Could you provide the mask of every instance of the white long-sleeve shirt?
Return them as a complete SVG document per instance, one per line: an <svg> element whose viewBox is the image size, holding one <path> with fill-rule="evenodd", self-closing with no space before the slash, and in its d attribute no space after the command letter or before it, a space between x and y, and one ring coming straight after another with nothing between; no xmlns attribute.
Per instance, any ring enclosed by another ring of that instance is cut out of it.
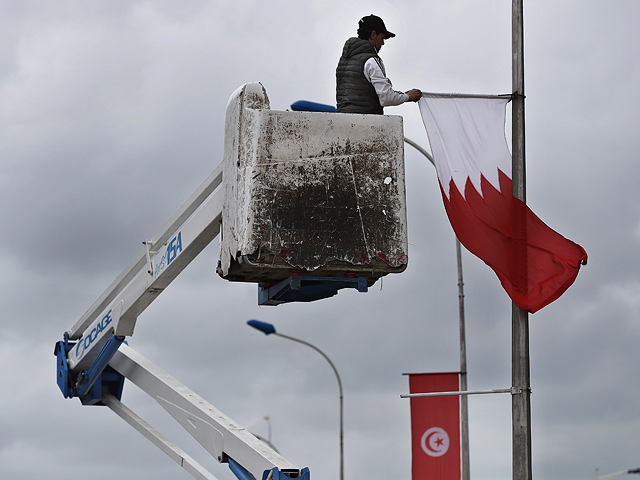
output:
<svg viewBox="0 0 640 480"><path fill-rule="evenodd" d="M380 103L383 107L399 105L409 100L409 96L405 93L393 90L391 81L386 77L386 73L384 65L380 57L371 57L364 63L364 73L365 77L374 87L379 98Z"/></svg>

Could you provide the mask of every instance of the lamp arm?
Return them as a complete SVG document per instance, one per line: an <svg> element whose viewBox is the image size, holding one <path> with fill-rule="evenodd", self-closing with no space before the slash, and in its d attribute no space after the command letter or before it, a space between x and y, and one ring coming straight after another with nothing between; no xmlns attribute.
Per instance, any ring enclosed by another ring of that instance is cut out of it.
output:
<svg viewBox="0 0 640 480"><path fill-rule="evenodd" d="M338 383L340 395L341 399L343 396L342 383L339 375L337 370L335 366L328 356L321 350L317 347L312 344L305 341L276 332L274 332L274 336L275 335L297 342L305 345L313 349L323 356L327 360L334 372Z"/></svg>

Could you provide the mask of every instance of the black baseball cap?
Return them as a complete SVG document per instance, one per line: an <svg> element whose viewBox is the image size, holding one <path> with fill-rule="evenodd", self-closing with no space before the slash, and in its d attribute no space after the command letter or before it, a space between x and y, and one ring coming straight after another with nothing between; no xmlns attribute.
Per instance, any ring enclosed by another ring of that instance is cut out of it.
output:
<svg viewBox="0 0 640 480"><path fill-rule="evenodd" d="M366 31L374 31L374 30L378 33L384 33L386 38L390 38L395 37L395 34L387 30L383 21L380 17L374 15L370 15L362 18L359 22L359 29Z"/></svg>

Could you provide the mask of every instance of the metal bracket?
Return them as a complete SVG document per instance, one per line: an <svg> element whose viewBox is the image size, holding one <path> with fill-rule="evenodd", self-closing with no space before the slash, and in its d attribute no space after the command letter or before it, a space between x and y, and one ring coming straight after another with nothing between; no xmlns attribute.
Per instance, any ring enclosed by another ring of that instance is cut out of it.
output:
<svg viewBox="0 0 640 480"><path fill-rule="evenodd" d="M65 332L62 341L57 342L54 349L54 354L57 358L57 383L65 398L70 398L72 395L69 379L69 370L67 360L67 355L69 351L74 345L69 343L69 336L68 332Z"/></svg>
<svg viewBox="0 0 640 480"><path fill-rule="evenodd" d="M93 387L100 381L100 385L102 388L102 376L109 362L125 339L125 336L112 336L106 343L97 357L89 368L79 374L75 387L74 396L80 397L84 403L93 403L85 400ZM101 401L102 395L96 391L91 400ZM117 397L121 396L121 388L117 388L120 392L110 392ZM123 382L125 377L121 376ZM115 379L118 383L120 379Z"/></svg>
<svg viewBox="0 0 640 480"><path fill-rule="evenodd" d="M469 395L488 394L509 393L512 395L521 394L523 390L519 385L515 387L511 387L507 389L482 390L468 391L437 392L406 394L399 395L402 398L436 397L439 396L458 396ZM525 389L531 394L531 388Z"/></svg>
<svg viewBox="0 0 640 480"><path fill-rule="evenodd" d="M263 472L262 480L290 480L291 478L295 478L298 480L310 480L310 472L308 467L302 468L299 473L299 476L295 477L290 476L291 472L282 471L276 467L271 470Z"/></svg>
<svg viewBox="0 0 640 480"><path fill-rule="evenodd" d="M76 344L70 343L68 332L65 332L63 340L56 343L54 354L57 358L57 383L65 398L79 397L83 405L101 405L102 392L110 394L120 399L125 378L107 365L124 340L124 336L113 336L106 343L98 356L87 370L83 370L74 378L69 369L67 358L68 353Z"/></svg>
<svg viewBox="0 0 640 480"><path fill-rule="evenodd" d="M347 278L294 275L271 287L259 287L258 300L258 305L278 305L283 303L296 302L309 302L330 297L336 295L340 289L347 288L355 288L360 292L368 292L367 277Z"/></svg>
<svg viewBox="0 0 640 480"><path fill-rule="evenodd" d="M147 273L152 276L154 275L154 270L153 266L152 259L151 257L156 255L159 252L156 250L151 250L154 245L153 241L148 240L146 240L142 242L146 249L146 256L148 267Z"/></svg>

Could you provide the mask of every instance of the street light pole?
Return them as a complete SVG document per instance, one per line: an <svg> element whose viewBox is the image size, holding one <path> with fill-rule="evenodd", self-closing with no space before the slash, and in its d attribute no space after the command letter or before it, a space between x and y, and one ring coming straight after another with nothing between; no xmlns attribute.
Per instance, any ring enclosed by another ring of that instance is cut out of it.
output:
<svg viewBox="0 0 640 480"><path fill-rule="evenodd" d="M275 327L271 324L257 320L249 320L247 324L261 331L267 335L273 334L295 342L297 342L312 348L325 358L330 365L337 379L339 389L340 423L340 480L344 480L344 448L343 407L343 394L342 383L338 372L334 364L326 354L317 347L305 341L283 334L277 333Z"/></svg>
<svg viewBox="0 0 640 480"><path fill-rule="evenodd" d="M460 367L460 391L467 391L467 371L466 348L465 318L463 273L462 269L461 245L459 240L456 236L456 248L458 279L459 317ZM461 450L462 480L470 480L470 474L469 440L468 419L468 404L466 395L460 395L460 402L461 434ZM423 148L415 142L404 136L404 141L416 149L426 157L435 168L435 162L432 156Z"/></svg>

